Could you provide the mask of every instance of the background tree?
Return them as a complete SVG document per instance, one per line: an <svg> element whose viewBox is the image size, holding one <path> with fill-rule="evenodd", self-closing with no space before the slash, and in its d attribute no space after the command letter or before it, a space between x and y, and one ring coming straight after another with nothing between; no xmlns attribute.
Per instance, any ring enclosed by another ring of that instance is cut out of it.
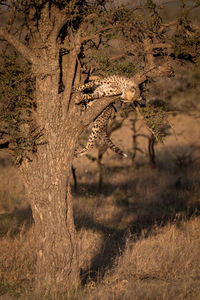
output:
<svg viewBox="0 0 200 300"><path fill-rule="evenodd" d="M1 106L3 112L1 120L1 145L13 151L26 188L26 193L31 205L35 226L35 234L37 246L36 291L40 293L53 294L57 291L62 292L79 284L78 255L76 245L76 235L73 217L73 208L70 187L71 166L78 137L83 131L102 111L109 104L117 100L117 98L106 98L94 101L90 107L85 109L80 105L75 105L73 88L96 75L118 74L122 75L127 74L138 84L137 92L133 101L138 99L143 91L142 83L155 77L168 76L173 73L169 60L168 49L177 49L177 42L180 47L178 56L182 49L198 47L197 39L191 39L190 45L185 45L186 36L197 36L196 29L181 19L177 21L180 28L183 39L176 40L170 39L166 32L170 25L162 23L155 4L151 1L147 1L147 7L131 8L122 7L110 10L104 1L91 2L74 0L70 1L57 1L35 0L20 1L1 1L0 3L8 8L10 14L8 27L0 27L0 35L6 40L28 61L32 77L20 81L26 89L16 92L15 88L19 86L17 81L12 85L13 76L22 74L18 68L17 75L13 73L7 86L4 79L2 83L3 89L2 99L8 96L10 102L4 102ZM15 23L16 17L19 13L23 13L23 22L27 29L21 34L19 30L17 38L15 32ZM123 47L119 47L121 52L112 57L105 55L105 49L115 45L123 39ZM16 94L11 96L4 93L14 90ZM195 56L197 52L190 51L190 56ZM8 67L12 69L12 62L8 62ZM14 114L7 114L8 111Z"/></svg>

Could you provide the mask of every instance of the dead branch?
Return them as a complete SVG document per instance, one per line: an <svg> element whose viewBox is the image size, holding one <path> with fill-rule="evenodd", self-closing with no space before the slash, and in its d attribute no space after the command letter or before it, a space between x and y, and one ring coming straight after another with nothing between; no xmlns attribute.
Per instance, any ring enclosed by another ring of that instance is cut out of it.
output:
<svg viewBox="0 0 200 300"><path fill-rule="evenodd" d="M150 69L155 66L154 59L151 46L152 46L152 42L151 42L150 38L146 38L143 43L144 50L145 54L146 64L146 69Z"/></svg>
<svg viewBox="0 0 200 300"><path fill-rule="evenodd" d="M153 43L150 38L146 38L143 43L146 61L146 65L144 71L141 72L137 74L133 77L133 79L138 85L142 83L148 79L146 78L163 77L172 76L174 73L173 69L167 61L166 61L161 65L156 65L154 59L153 53L153 49L158 48L170 48L171 46L170 44L158 43Z"/></svg>
<svg viewBox="0 0 200 300"><path fill-rule="evenodd" d="M99 35L103 32L107 30L112 29L112 28L111 26L107 26L97 31L93 34L88 36L83 36L81 40L82 42L90 40L97 38L99 38ZM83 33L83 30L82 31Z"/></svg>
<svg viewBox="0 0 200 300"><path fill-rule="evenodd" d="M172 22L164 24L162 24L162 25L158 31L158 34L162 34L164 30L168 27L175 26L177 25L177 21L172 21Z"/></svg>
<svg viewBox="0 0 200 300"><path fill-rule="evenodd" d="M176 21L173 21L169 23L163 24L162 25L158 31L158 34L162 34L166 29L166 28L176 26L178 25L177 19ZM195 23L191 21L190 20L191 24L190 25L194 30L199 31L200 29L200 28L199 24Z"/></svg>
<svg viewBox="0 0 200 300"><path fill-rule="evenodd" d="M149 50L158 49L172 48L172 45L167 43L154 43L152 44L151 44L147 47L149 47Z"/></svg>
<svg viewBox="0 0 200 300"><path fill-rule="evenodd" d="M116 60L126 56L126 53L123 53L123 54L115 56L110 58L110 61Z"/></svg>
<svg viewBox="0 0 200 300"><path fill-rule="evenodd" d="M30 49L18 40L18 39L8 32L8 30L2 27L0 27L0 35L6 39L12 46L14 46L17 51L27 60L31 63L33 64L34 63L35 65L38 60L37 58ZM39 62L38 63L39 65Z"/></svg>

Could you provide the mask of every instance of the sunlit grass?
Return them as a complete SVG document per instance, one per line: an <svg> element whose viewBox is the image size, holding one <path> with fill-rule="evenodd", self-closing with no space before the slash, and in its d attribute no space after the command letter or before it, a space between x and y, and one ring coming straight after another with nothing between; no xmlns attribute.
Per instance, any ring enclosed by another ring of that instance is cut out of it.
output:
<svg viewBox="0 0 200 300"><path fill-rule="evenodd" d="M73 193L75 222L77 230L77 237L82 285L78 291L70 291L61 296L58 291L57 299L174 299L198 299L200 295L200 280L199 276L200 262L199 248L200 240L200 221L199 214L200 208L199 161L194 158L192 150L188 147L190 151L189 160L185 159L177 147L175 151L169 145L168 150L174 151L173 155L159 148L157 154L157 166L153 168L140 156L135 167L131 166L131 160L119 160L110 153L105 156L104 163L105 168L102 194L98 193L98 169L94 163L89 164L87 158L81 158L83 163L82 168L77 168L78 190ZM17 170L10 164L1 164L0 169L0 206L1 210L0 219L0 295L6 298L11 297L26 299L34 299L33 291L36 253L35 254L34 226L31 227L32 221L31 211L25 198L24 191Z"/></svg>

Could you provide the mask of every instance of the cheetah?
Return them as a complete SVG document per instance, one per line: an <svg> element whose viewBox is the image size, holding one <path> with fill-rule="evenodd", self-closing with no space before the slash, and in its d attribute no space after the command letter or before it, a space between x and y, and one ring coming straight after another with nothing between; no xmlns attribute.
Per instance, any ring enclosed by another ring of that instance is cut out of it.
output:
<svg viewBox="0 0 200 300"><path fill-rule="evenodd" d="M89 94L82 93L78 95L75 99L75 104L79 104L84 101L87 103L92 100L101 98L103 97L120 96L123 102L132 102L136 95L140 96L140 93L138 93L138 88L135 82L132 80L128 78L116 75L114 75L101 79L97 79L88 83L85 84L77 88L76 91L81 92L87 89L90 89L95 88L93 92Z"/></svg>
<svg viewBox="0 0 200 300"><path fill-rule="evenodd" d="M94 125L92 129L92 132L88 140L86 147L79 151L77 149L75 152L75 157L77 157L81 156L85 154L91 149L92 149L98 140L103 140L106 145L114 152L118 154L122 157L127 157L127 154L126 154L120 149L115 145L113 143L109 137L107 133L107 126L108 122L112 115L115 110L112 104L111 104L105 108L102 113L98 116L94 122Z"/></svg>
<svg viewBox="0 0 200 300"><path fill-rule="evenodd" d="M127 102L137 104L141 99L140 92L138 87L134 81L128 78L116 75L114 75L101 79L97 79L76 88L76 92L79 92L75 99L75 104L79 104L83 102L88 106L91 105L90 101L104 97L120 96L123 102L125 103ZM127 155L116 146L113 143L110 139L107 133L107 125L113 111L113 105L111 104L96 118L92 132L90 136L87 144L85 148L80 151L75 151L75 157L80 156L85 154L92 148L93 148L98 138L99 139L104 140L105 143L109 148L123 157L127 157ZM93 92L89 94L83 91L93 90Z"/></svg>

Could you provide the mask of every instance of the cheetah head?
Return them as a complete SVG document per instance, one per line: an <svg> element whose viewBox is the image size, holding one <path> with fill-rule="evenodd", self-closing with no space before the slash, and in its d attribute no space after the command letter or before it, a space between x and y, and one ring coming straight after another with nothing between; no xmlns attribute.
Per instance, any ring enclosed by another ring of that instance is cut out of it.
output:
<svg viewBox="0 0 200 300"><path fill-rule="evenodd" d="M129 83L127 87L124 90L121 97L122 98L124 102L133 102L136 91L136 84L135 86L134 82L130 82L132 83Z"/></svg>
<svg viewBox="0 0 200 300"><path fill-rule="evenodd" d="M135 90L126 90L122 96L123 102L133 102L135 94Z"/></svg>
<svg viewBox="0 0 200 300"><path fill-rule="evenodd" d="M121 96L121 97L123 100L123 102L128 103L126 102L131 103L132 103L136 100L141 97L140 92L140 90L138 86L132 81L131 81L123 92Z"/></svg>

